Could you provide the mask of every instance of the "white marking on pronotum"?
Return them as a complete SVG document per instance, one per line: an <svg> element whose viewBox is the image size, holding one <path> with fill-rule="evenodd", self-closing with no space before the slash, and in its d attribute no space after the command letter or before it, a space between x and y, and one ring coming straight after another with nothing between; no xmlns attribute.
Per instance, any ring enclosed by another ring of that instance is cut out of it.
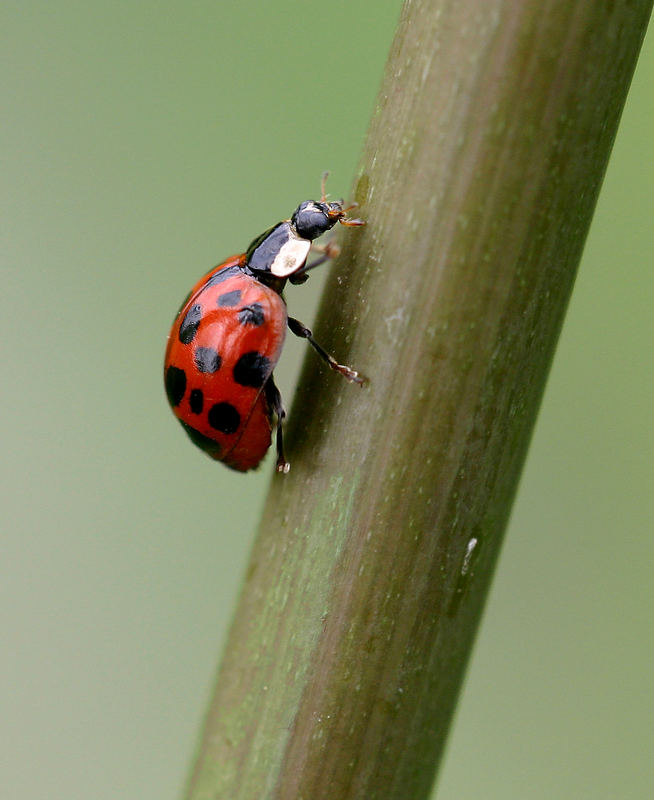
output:
<svg viewBox="0 0 654 800"><path fill-rule="evenodd" d="M309 240L302 238L291 232L289 239L283 245L275 257L271 265L271 272L274 276L282 278L288 277L298 270L304 263L308 255L311 244Z"/></svg>

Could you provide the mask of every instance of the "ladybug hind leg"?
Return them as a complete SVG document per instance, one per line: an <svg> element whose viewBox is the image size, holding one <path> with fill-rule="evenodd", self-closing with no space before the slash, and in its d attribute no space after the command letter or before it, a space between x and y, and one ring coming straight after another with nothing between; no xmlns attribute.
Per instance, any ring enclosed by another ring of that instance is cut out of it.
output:
<svg viewBox="0 0 654 800"><path fill-rule="evenodd" d="M292 333L299 337L307 340L322 359L327 363L330 368L344 376L349 381L363 386L365 378L348 366L339 364L313 337L312 331L295 318L288 317L288 326Z"/></svg>
<svg viewBox="0 0 654 800"><path fill-rule="evenodd" d="M290 469L290 465L286 460L284 455L283 440L283 421L286 415L280 392L271 375L266 382L265 387L266 398L269 406L276 416L276 445L277 455L276 470L284 474L288 473Z"/></svg>

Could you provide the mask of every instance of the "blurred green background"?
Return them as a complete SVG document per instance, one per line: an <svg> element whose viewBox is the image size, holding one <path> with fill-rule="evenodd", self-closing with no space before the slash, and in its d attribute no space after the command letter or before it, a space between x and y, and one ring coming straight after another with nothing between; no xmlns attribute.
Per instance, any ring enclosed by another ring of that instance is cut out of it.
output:
<svg viewBox="0 0 654 800"><path fill-rule="evenodd" d="M174 800L183 784L272 466L270 458L256 475L238 476L209 461L191 446L165 405L160 368L168 327L182 297L201 274L317 191L321 171L329 167L332 195L348 194L401 2L140 2L10 2L2 9L2 200L2 525L0 567L0 795L6 799ZM654 40L645 44L600 200L440 780L438 798L644 798L654 785L652 672L653 444L654 160ZM323 277L316 275L307 287L288 292L293 314L310 323ZM278 376L288 403L305 347L289 340Z"/></svg>

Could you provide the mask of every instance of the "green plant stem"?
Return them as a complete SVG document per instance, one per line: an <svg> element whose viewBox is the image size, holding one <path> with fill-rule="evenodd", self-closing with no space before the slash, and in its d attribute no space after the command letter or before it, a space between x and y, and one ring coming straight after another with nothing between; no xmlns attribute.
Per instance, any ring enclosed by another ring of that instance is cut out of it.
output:
<svg viewBox="0 0 654 800"><path fill-rule="evenodd" d="M187 794L189 800L282 798L286 800L419 800L429 795L495 563L581 252L651 7L649 0L487 0L408 0L403 10L355 189L368 228L347 232L343 256L332 271L316 328L316 338L371 379L363 391L330 373L309 352L287 435L290 475L274 476Z"/></svg>

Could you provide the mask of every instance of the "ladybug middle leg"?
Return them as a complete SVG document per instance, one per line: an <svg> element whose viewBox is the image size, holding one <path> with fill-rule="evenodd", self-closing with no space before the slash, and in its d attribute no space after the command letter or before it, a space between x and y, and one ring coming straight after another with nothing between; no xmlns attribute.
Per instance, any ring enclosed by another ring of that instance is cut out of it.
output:
<svg viewBox="0 0 654 800"><path fill-rule="evenodd" d="M306 339L330 368L344 376L347 380L360 385L364 384L365 378L356 371L346 365L341 365L323 348L319 345L313 337L312 331L295 318L288 317L288 326L292 333L301 338Z"/></svg>
<svg viewBox="0 0 654 800"><path fill-rule="evenodd" d="M267 401L269 406L275 414L277 422L276 431L276 441L277 457L276 470L284 474L288 473L290 469L290 465L286 460L284 454L282 425L286 414L279 389L274 382L272 373L265 384L264 389Z"/></svg>

